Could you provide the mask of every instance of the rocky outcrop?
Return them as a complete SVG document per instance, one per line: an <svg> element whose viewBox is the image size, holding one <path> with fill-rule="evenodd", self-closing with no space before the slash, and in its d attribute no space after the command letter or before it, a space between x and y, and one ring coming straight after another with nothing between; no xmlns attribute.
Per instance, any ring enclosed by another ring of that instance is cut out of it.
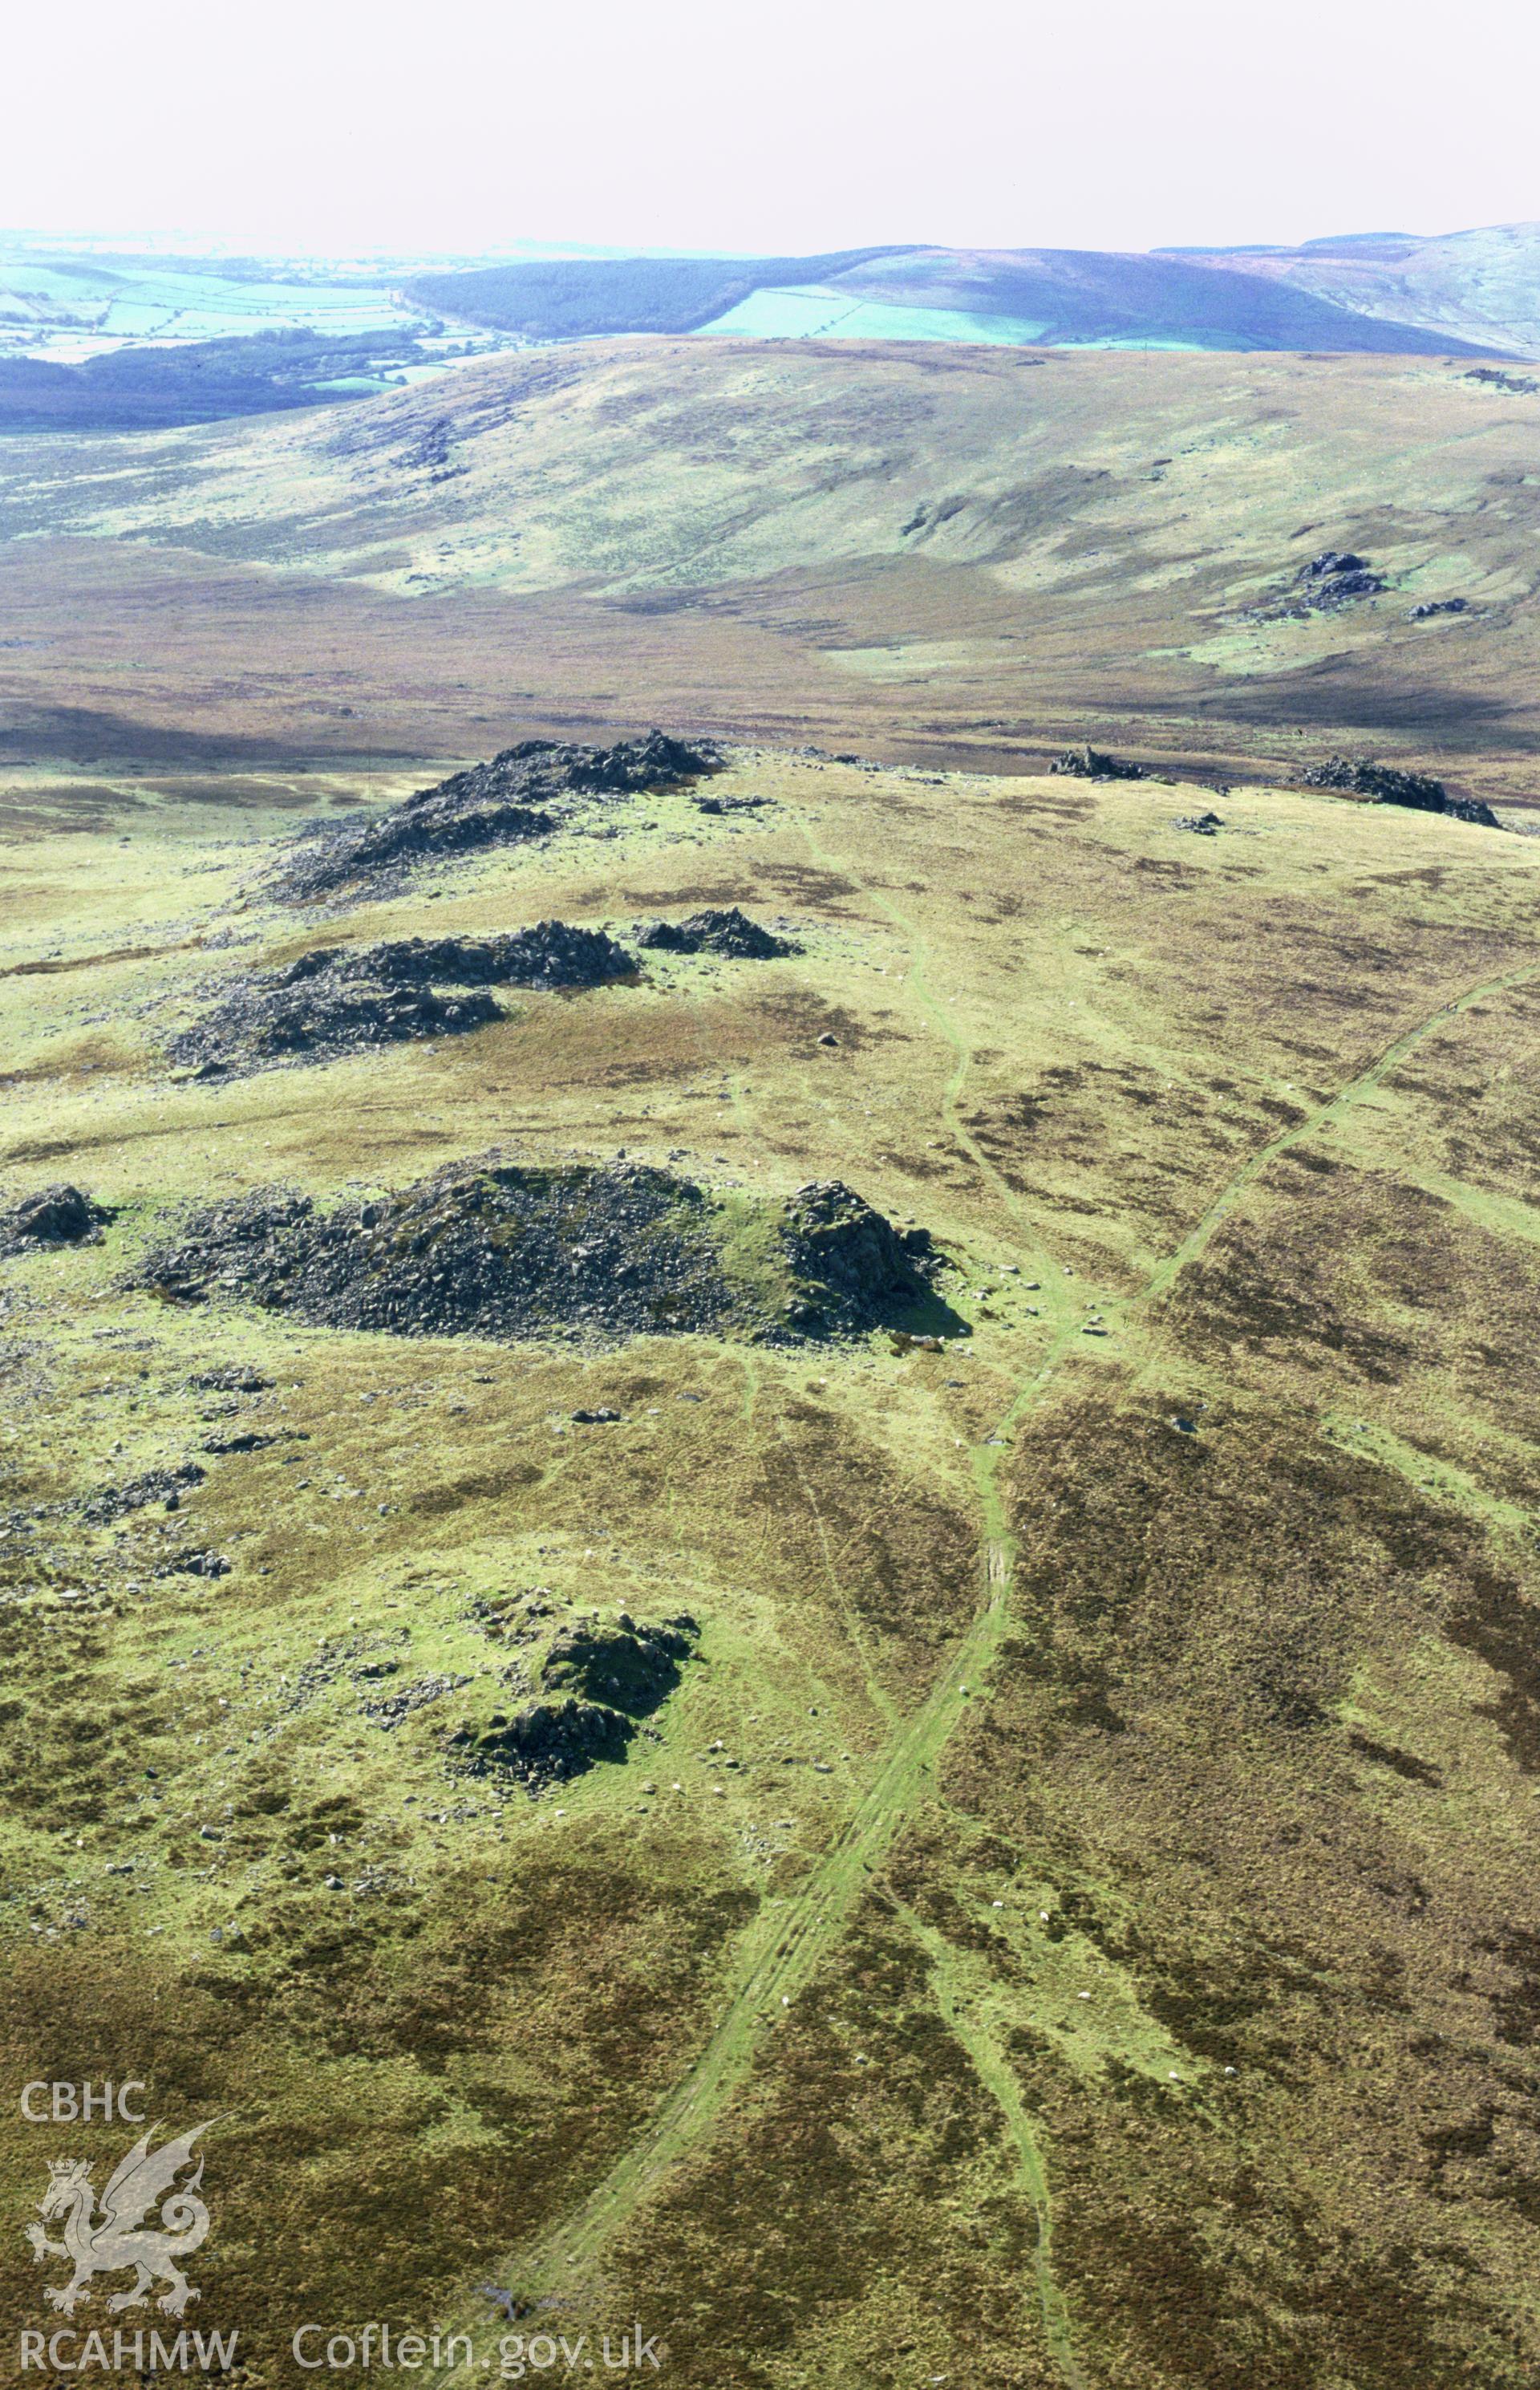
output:
<svg viewBox="0 0 1540 2390"><path fill-rule="evenodd" d="M659 1625L638 1625L622 1613L616 1626L578 1625L557 1638L548 1650L540 1676L544 1689L602 1703L635 1718L651 1715L676 1687L699 1631L694 1619L685 1613Z"/></svg>
<svg viewBox="0 0 1540 2390"><path fill-rule="evenodd" d="M1310 559L1295 575L1294 609L1314 613L1333 611L1383 593L1387 585L1383 578L1374 572L1367 559L1352 551L1327 551Z"/></svg>
<svg viewBox="0 0 1540 2390"><path fill-rule="evenodd" d="M392 986L512 984L558 988L591 987L635 975L636 960L605 932L569 925L552 918L525 929L483 939L454 938L398 940L361 948L323 948L302 957L280 976L280 984L292 984L323 973L338 979L359 978Z"/></svg>
<svg viewBox="0 0 1540 2390"><path fill-rule="evenodd" d="M540 1671L541 1697L514 1711L494 1711L483 1724L468 1719L446 1740L449 1753L468 1773L510 1776L533 1787L569 1780L600 1761L622 1758L643 1720L660 1708L674 1690L699 1639L699 1624L686 1613L654 1625L639 1625L622 1612L614 1625L580 1623L552 1642Z"/></svg>
<svg viewBox="0 0 1540 2390"><path fill-rule="evenodd" d="M1302 775L1303 785L1357 795L1378 803L1393 804L1497 829L1503 827L1491 807L1482 801L1450 798L1443 783L1431 776L1380 765L1367 757L1354 761L1335 755L1319 765L1310 767Z"/></svg>
<svg viewBox="0 0 1540 2390"><path fill-rule="evenodd" d="M633 1720L604 1705L579 1699L558 1699L533 1703L511 1715L496 1712L483 1728L462 1728L449 1738L448 1747L469 1774L507 1774L532 1785L569 1780L604 1759L620 1759L636 1730Z"/></svg>
<svg viewBox="0 0 1540 2390"><path fill-rule="evenodd" d="M785 1206L721 1198L666 1170L627 1162L517 1165L494 1156L453 1165L397 1192L322 1212L302 1193L269 1189L191 1215L181 1235L149 1251L131 1281L171 1300L242 1299L321 1324L406 1335L470 1334L514 1340L560 1333L604 1341L647 1333L715 1332L767 1339L856 1332L884 1323L928 1293L929 1236L918 1228L903 1234L840 1182L806 1187Z"/></svg>
<svg viewBox="0 0 1540 2390"><path fill-rule="evenodd" d="M102 1488L82 1499L79 1513L88 1524L104 1525L156 1503L170 1510L179 1508L181 1493L203 1482L206 1472L199 1463L187 1462L160 1470Z"/></svg>
<svg viewBox="0 0 1540 2390"><path fill-rule="evenodd" d="M789 1313L795 1324L804 1329L833 1330L871 1326L899 1303L916 1301L927 1289L921 1267L931 1252L930 1234L922 1228L901 1232L841 1180L805 1184L789 1201L782 1235L796 1291Z"/></svg>
<svg viewBox="0 0 1540 2390"><path fill-rule="evenodd" d="M770 959L802 952L797 943L768 931L736 907L701 910L674 924L657 918L639 926L635 933L636 943L642 948L691 955L707 951L736 959Z"/></svg>
<svg viewBox="0 0 1540 2390"><path fill-rule="evenodd" d="M1064 751L1050 765L1050 774L1094 780L1139 780L1147 777L1142 766L1085 744Z"/></svg>
<svg viewBox="0 0 1540 2390"><path fill-rule="evenodd" d="M233 1363L215 1367L197 1374L188 1381L190 1388L196 1391L237 1395L253 1395L271 1389L275 1381L251 1364Z"/></svg>
<svg viewBox="0 0 1540 2390"><path fill-rule="evenodd" d="M504 1018L500 1008L483 988L442 995L432 989L381 985L355 976L320 972L290 984L252 980L240 985L213 1011L167 1041L170 1059L204 1075L243 1074L288 1062L312 1062L401 1043L461 1034Z"/></svg>
<svg viewBox="0 0 1540 2390"><path fill-rule="evenodd" d="M459 1163L377 1201L320 1214L308 1197L275 1191L241 1199L199 1216L186 1240L149 1257L143 1275L173 1293L197 1296L215 1283L262 1304L334 1326L409 1335L470 1333L518 1340L572 1326L609 1335L709 1328L727 1319L735 1305L721 1270L708 1201L699 1188L663 1171L631 1165L524 1166L490 1162Z"/></svg>
<svg viewBox="0 0 1540 2390"><path fill-rule="evenodd" d="M99 1241L101 1226L113 1216L109 1208L98 1204L72 1184L60 1183L26 1197L7 1211L0 1212L0 1254L16 1253L54 1246L72 1246Z"/></svg>
<svg viewBox="0 0 1540 2390"><path fill-rule="evenodd" d="M312 827L297 835L269 887L276 897L303 901L322 899L356 886L378 890L398 880L416 863L545 838L585 800L614 798L685 785L721 767L720 752L706 742L691 744L654 729L644 738L606 748L544 739L526 740L411 796L391 810L357 820Z"/></svg>
<svg viewBox="0 0 1540 2390"><path fill-rule="evenodd" d="M488 990L494 983L574 990L635 975L636 960L605 933L546 919L529 929L483 940L409 939L367 946L314 948L278 970L238 981L212 1011L168 1041L172 1060L207 1074L257 1071L285 1061L314 1061L391 1044L464 1034L506 1017Z"/></svg>
<svg viewBox="0 0 1540 2390"><path fill-rule="evenodd" d="M694 802L698 813L711 816L722 816L760 812L773 807L775 801L765 795L747 794L725 796L710 793L695 797Z"/></svg>

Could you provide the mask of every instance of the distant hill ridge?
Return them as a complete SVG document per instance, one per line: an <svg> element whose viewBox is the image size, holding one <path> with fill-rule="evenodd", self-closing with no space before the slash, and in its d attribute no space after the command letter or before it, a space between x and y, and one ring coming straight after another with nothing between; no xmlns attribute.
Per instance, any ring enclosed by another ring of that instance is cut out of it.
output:
<svg viewBox="0 0 1540 2390"><path fill-rule="evenodd" d="M432 379L473 356L510 347L635 334L976 344L982 347L1540 358L1540 224L1517 224L1431 238L1390 230L1331 236L1290 248L1174 249L1143 253L1067 249L963 249L912 242L780 257L597 255L380 263L373 279L347 261L147 259L0 246L0 433L152 429L353 403L389 387Z"/></svg>
<svg viewBox="0 0 1540 2390"><path fill-rule="evenodd" d="M1460 324L1393 316L1382 302L1361 308L1276 264L1272 252L1228 251L1138 253L1053 249L987 251L915 245L793 257L537 261L417 276L404 286L415 304L532 340L570 339L631 332L971 339L1010 344L1192 347L1212 350L1464 354L1521 353L1495 323L1476 340ZM1375 235L1318 245L1317 278L1333 278L1325 262L1343 251L1361 274L1401 261L1410 236Z"/></svg>
<svg viewBox="0 0 1540 2390"><path fill-rule="evenodd" d="M655 258L519 261L470 271L445 271L414 277L404 286L408 296L421 306L532 338L568 338L641 331L677 333L700 328L759 289L832 279L871 261L914 254L905 248L876 248L782 258Z"/></svg>
<svg viewBox="0 0 1540 2390"><path fill-rule="evenodd" d="M1172 260L1200 260L1210 268L1232 272L1250 280L1269 279L1391 328L1412 326L1438 336L1447 333L1531 357L1540 356L1540 222L1528 222L1427 237L1387 232L1332 236L1289 247L1163 251L1156 253Z"/></svg>

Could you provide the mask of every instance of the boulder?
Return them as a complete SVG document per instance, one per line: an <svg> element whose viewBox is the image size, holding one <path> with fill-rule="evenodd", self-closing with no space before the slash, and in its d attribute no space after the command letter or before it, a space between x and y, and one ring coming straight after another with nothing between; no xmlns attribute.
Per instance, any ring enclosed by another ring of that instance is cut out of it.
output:
<svg viewBox="0 0 1540 2390"><path fill-rule="evenodd" d="M675 1690L683 1665L692 1653L699 1631L693 1618L685 1613L659 1625L574 1627L551 1644L540 1675L543 1688L602 1703L636 1718L651 1714Z"/></svg>
<svg viewBox="0 0 1540 2390"><path fill-rule="evenodd" d="M1049 767L1051 774L1095 780L1139 780L1147 777L1143 767L1085 744L1064 751Z"/></svg>
<svg viewBox="0 0 1540 2390"><path fill-rule="evenodd" d="M738 908L700 910L674 925L659 919L642 924L636 934L636 943L645 949L693 954L709 951L735 959L766 959L789 956L802 951L796 943L767 931Z"/></svg>
<svg viewBox="0 0 1540 2390"><path fill-rule="evenodd" d="M97 1240L100 1224L112 1215L72 1184L60 1183L23 1199L6 1215L0 1215L0 1240L13 1246L34 1244L76 1244Z"/></svg>

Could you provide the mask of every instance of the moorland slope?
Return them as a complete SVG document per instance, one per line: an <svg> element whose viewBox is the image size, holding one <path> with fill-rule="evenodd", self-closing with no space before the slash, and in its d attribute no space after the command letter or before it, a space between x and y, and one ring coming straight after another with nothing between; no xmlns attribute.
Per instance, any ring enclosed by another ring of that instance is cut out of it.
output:
<svg viewBox="0 0 1540 2390"><path fill-rule="evenodd" d="M1391 234L1349 236L1310 241L1296 249L1207 250L1182 253L1252 278L1276 279L1351 313L1508 349L1522 356L1540 356L1540 222L1499 225L1428 238Z"/></svg>
<svg viewBox="0 0 1540 2390"><path fill-rule="evenodd" d="M1507 830L1296 788L1209 793L1157 782L882 770L738 744L718 757L661 741L605 757L524 751L394 814L416 772L315 775L305 815L257 771L102 775L68 819L6 817L0 956L0 1609L6 1783L0 2030L11 2079L149 2075L157 2115L207 2127L199 2327L240 2332L240 2381L289 2380L296 2328L465 2329L489 2369L516 2334L645 2335L681 2390L886 2390L954 2375L982 2390L1515 2390L1534 2380L1537 1648L1539 843ZM382 980L496 983L496 1002L348 1049L294 1039L230 1068L175 1059L191 1023L236 1018L253 986L387 992ZM48 2137L4 2111L6 2311L48 2319L25 2239ZM94 2116L69 2138L103 2180L125 2135ZM532 983L532 945L596 962L558 986ZM543 777L541 808L503 805L509 772Z"/></svg>
<svg viewBox="0 0 1540 2390"><path fill-rule="evenodd" d="M1216 771L1286 770L1334 749L1404 754L1511 799L1527 794L1540 674L1535 603L1535 378L1464 360L1035 353L964 347L678 341L591 342L467 365L451 379L337 410L148 436L9 442L1 508L0 668L11 757L283 764L462 754L495 746L513 705L527 726L683 725L907 756L1043 757L1086 732ZM1364 581L1306 568L1344 552L1363 559Z"/></svg>

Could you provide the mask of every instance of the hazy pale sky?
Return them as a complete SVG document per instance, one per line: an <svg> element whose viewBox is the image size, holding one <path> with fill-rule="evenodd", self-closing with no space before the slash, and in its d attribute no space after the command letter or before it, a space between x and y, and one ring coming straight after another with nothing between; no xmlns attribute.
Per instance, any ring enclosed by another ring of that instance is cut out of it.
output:
<svg viewBox="0 0 1540 2390"><path fill-rule="evenodd" d="M0 152L0 226L113 234L175 230L272 249L470 251L521 240L767 251L922 240L962 245L1123 247L1302 238L1353 228L1436 231L1540 216L1540 10L1521 0L959 0L917 7L911 0L674 0L422 6L421 0L73 0L68 8L28 0L10 15L4 52L10 98Z"/></svg>

